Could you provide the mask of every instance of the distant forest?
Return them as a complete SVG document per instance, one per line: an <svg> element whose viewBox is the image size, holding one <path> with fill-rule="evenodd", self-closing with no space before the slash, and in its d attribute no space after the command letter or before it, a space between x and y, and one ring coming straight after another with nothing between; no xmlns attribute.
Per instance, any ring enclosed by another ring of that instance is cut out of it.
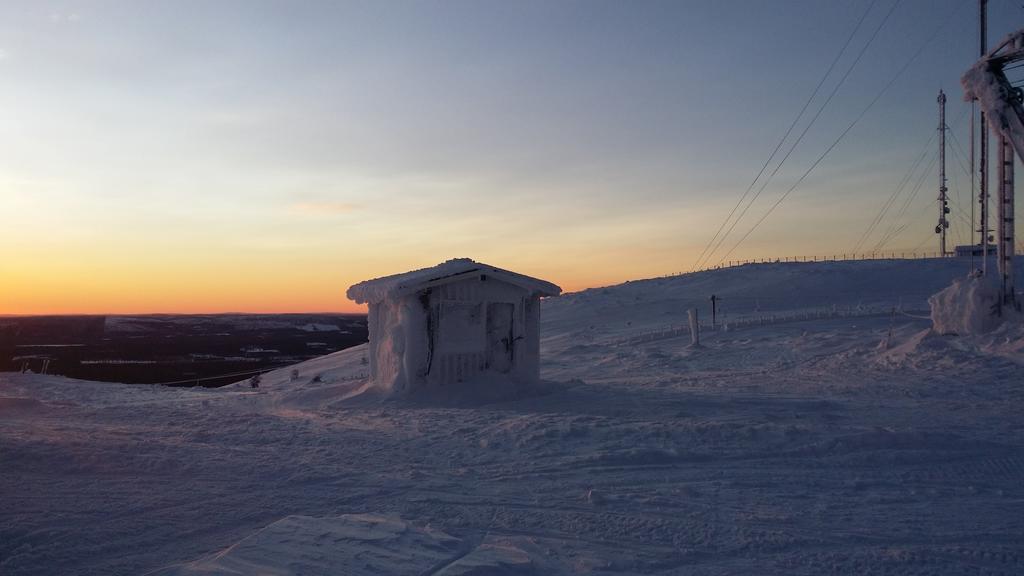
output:
<svg viewBox="0 0 1024 576"><path fill-rule="evenodd" d="M81 379L127 383L217 387L246 379L259 373L367 342L366 316L359 314L221 314L214 315L71 316L0 317L0 371L27 371L60 375Z"/></svg>

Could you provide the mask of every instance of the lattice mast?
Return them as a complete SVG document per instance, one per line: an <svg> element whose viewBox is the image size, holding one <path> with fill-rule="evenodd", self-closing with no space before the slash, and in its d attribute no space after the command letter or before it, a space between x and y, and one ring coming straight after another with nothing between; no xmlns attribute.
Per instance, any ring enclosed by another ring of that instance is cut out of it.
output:
<svg viewBox="0 0 1024 576"><path fill-rule="evenodd" d="M1024 28L1008 35L965 73L960 81L964 86L966 99L976 99L986 115L987 125L982 127L993 132L999 141L998 163L998 199L997 260L999 273L1001 304L1005 306L1016 306L1013 266L1015 234L1014 207L1014 154L1024 159L1024 94L1020 88L1013 86L1006 76L1004 70L1009 64L1024 61Z"/></svg>
<svg viewBox="0 0 1024 576"><path fill-rule="evenodd" d="M982 273L987 275L987 268L989 249L989 235L990 231L988 219L988 146L989 142L985 108L981 106L980 111L979 172L979 190L978 194L979 212L979 227L977 231L979 235L979 242L982 252ZM987 0L979 0L979 56L984 57L987 52Z"/></svg>
<svg viewBox="0 0 1024 576"><path fill-rule="evenodd" d="M945 165L946 156L945 149L945 137L946 133L945 112L946 96L940 88L937 101L939 105L939 122L938 129L940 133L939 142L940 149L939 162L940 175L939 180L939 193L938 198L939 210L938 223L934 231L939 235L939 254L943 257L948 256L947 245L947 233L949 226L948 216L950 212L948 201L948 192Z"/></svg>

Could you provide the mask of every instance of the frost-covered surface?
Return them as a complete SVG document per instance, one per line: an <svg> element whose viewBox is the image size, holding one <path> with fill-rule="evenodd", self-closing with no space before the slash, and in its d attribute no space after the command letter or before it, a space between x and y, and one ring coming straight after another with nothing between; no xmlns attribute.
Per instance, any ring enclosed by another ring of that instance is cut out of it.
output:
<svg viewBox="0 0 1024 576"><path fill-rule="evenodd" d="M497 276L505 280L533 291L543 296L559 295L562 289L552 283L474 261L468 258L455 258L431 267L364 281L350 287L347 292L348 298L361 304L378 302L401 295L423 284L457 275L476 271Z"/></svg>
<svg viewBox="0 0 1024 576"><path fill-rule="evenodd" d="M912 261L894 260L849 261L822 263L783 263L748 265L675 277L635 281L611 288L597 288L546 300L542 309L542 332L549 338L556 334L567 335L578 340L608 341L610 335L628 336L670 325L686 325L688 308L699 308L701 321L711 323L709 297L718 297L719 322L803 310L847 311L868 310L890 310L894 305L908 311L928 312L928 298L949 286L955 278L961 278L970 272L968 259L949 258ZM1024 286L1024 259L1018 258L1017 285ZM994 269L995 261L992 257L989 265Z"/></svg>
<svg viewBox="0 0 1024 576"><path fill-rule="evenodd" d="M964 274L964 262L767 265L640 282L544 301L543 375L550 386L541 394L471 407L381 400L364 390L364 346L268 374L257 391L242 385L210 391L101 384L30 375L0 375L0 574L51 574L229 573L226 568L244 566L242 573L315 574L325 565L338 574L593 574L1022 574L1024 562L1024 331L1002 327L980 337L945 337L930 332L924 299ZM709 289L733 302L731 316L767 310L906 304L895 317L830 318L704 333L698 349L684 336L616 346L622 335L677 323L689 301L703 304Z"/></svg>
<svg viewBox="0 0 1024 576"><path fill-rule="evenodd" d="M368 344L369 383L384 395L422 394L428 389L450 395L453 387L484 378L505 387L517 384L534 385L539 378L539 301L542 296L558 295L560 288L552 284L465 259L454 259L431 268L359 283L348 290L348 297L358 302L368 302Z"/></svg>
<svg viewBox="0 0 1024 576"><path fill-rule="evenodd" d="M1013 87L1004 74L993 73L990 58L1024 54L1024 28L1009 34L996 44L997 48L981 59L965 72L961 78L961 84L965 92L965 101L977 99L981 108L986 114L989 120L989 125L993 131L1003 134L1011 142L1019 157L1024 158L1024 120L1021 116L1022 110L1011 91Z"/></svg>
<svg viewBox="0 0 1024 576"><path fill-rule="evenodd" d="M439 531L412 526L398 519L362 514L321 518L290 516L275 522L210 558L155 572L160 576L188 576L204 574L335 574L339 566L359 566L369 573L417 576L434 567L445 564L461 550L461 541Z"/></svg>
<svg viewBox="0 0 1024 576"><path fill-rule="evenodd" d="M394 576L420 576L424 574L443 576L485 576L544 574L544 561L530 557L531 542L524 538L487 538L479 544L462 540L428 527L417 527L399 519L366 514L322 518L290 516L276 522L209 558L149 573L155 576L193 576L215 574L342 574L361 573Z"/></svg>
<svg viewBox="0 0 1024 576"><path fill-rule="evenodd" d="M1011 315L1010 321L1018 321L1012 310L999 311L999 288L992 276L986 277L971 276L955 279L950 286L932 296L929 300L934 332L943 335L981 335L992 331Z"/></svg>

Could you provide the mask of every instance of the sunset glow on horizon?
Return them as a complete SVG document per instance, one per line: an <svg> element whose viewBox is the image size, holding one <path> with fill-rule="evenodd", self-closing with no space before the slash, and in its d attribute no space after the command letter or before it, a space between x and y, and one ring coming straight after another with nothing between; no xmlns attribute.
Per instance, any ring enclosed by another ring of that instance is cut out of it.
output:
<svg viewBox="0 0 1024 576"><path fill-rule="evenodd" d="M803 0L785 3L717 2L503 2L147 3L120 2L10 3L0 9L0 235L0 314L106 314L252 312L363 312L344 292L356 282L466 257L554 282L569 291L688 271L788 126L868 2L825 3ZM935 95L940 87L949 94L950 129L965 146L970 134L957 78L975 56L974 15L957 0L906 0L896 10L832 104L712 261L847 253L935 131ZM946 21L958 34L927 50L843 143L748 240L727 252L857 114L931 32ZM933 250L935 179L930 175L885 252ZM1020 10L1008 4L991 7L991 39L1020 23ZM964 210L971 204L967 175L951 178ZM969 233L956 221L952 241L966 243ZM884 10L869 12L868 29L881 23Z"/></svg>

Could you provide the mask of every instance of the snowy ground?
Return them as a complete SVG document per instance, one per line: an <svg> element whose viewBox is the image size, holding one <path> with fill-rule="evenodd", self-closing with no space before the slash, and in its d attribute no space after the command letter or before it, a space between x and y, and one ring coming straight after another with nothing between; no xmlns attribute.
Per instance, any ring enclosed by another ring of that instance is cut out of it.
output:
<svg viewBox="0 0 1024 576"><path fill-rule="evenodd" d="M963 271L953 260L750 266L587 291L544 302L543 358L550 394L474 407L411 405L350 396L363 382L362 346L298 365L266 376L258 392L244 386L195 390L93 383L29 375L0 374L0 574L602 574L1024 574L1024 338L1018 329L974 339L928 335L922 299ZM705 303L711 292L722 297L728 318L774 316L777 322L704 333L702 349L664 330L684 323L686 306ZM865 315L778 323L790 312L814 308ZM895 316L867 314L896 304L904 306Z"/></svg>

